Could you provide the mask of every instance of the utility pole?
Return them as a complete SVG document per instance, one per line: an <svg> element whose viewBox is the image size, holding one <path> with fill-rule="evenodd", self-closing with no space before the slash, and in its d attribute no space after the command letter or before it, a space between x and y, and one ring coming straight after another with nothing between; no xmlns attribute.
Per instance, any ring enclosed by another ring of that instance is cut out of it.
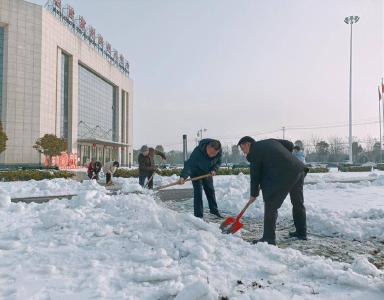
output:
<svg viewBox="0 0 384 300"><path fill-rule="evenodd" d="M384 139L384 99L383 95L384 89L383 77L381 80L381 93L382 107L383 119L382 117L383 125L383 130L382 132L383 136L381 136L380 153L382 154L383 145L382 143ZM381 162L382 164L382 161Z"/></svg>
<svg viewBox="0 0 384 300"><path fill-rule="evenodd" d="M382 135L381 118L381 105L380 101L382 100L382 96L380 90L380 86L378 87L379 95L379 121L380 137L380 145L379 149L380 153L380 163L382 163Z"/></svg>
<svg viewBox="0 0 384 300"><path fill-rule="evenodd" d="M285 128L283 125L282 129L283 135L283 139L285 139Z"/></svg>
<svg viewBox="0 0 384 300"><path fill-rule="evenodd" d="M187 159L187 135L185 134L183 134L183 161L185 162Z"/></svg>

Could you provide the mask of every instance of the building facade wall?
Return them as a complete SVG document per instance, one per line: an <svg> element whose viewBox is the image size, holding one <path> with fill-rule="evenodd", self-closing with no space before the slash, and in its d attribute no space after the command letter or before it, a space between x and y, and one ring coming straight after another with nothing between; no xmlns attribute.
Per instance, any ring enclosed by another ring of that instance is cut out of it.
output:
<svg viewBox="0 0 384 300"><path fill-rule="evenodd" d="M63 55L68 58L67 73L67 80L68 92L66 96L68 103L68 152L77 153L78 128L79 124L78 111L79 63L105 80L115 87L117 99L116 116L116 123L117 141L132 145L132 96L133 85L132 80L113 65L95 49L43 7L20 0L0 0L0 26L5 27L6 41L9 43L7 57L3 60L8 62L6 81L6 108L4 126L9 139L7 145L7 149L0 163L38 163L41 159L39 155L32 147L36 139L48 133L61 136L63 128L62 123L64 113L62 100L64 95L62 77L64 73ZM124 139L121 135L121 99L123 91L129 94L128 109L126 120L128 137ZM119 160L128 164L128 158L132 152L131 145L127 150L119 151L120 155Z"/></svg>
<svg viewBox="0 0 384 300"><path fill-rule="evenodd" d="M15 0L0 0L0 24L5 30L4 42L2 96L2 113L1 117L4 128L8 138L6 151L0 154L0 163L35 162L39 160L39 154L31 147L40 135L40 124L41 58L42 29L41 7L27 2Z"/></svg>

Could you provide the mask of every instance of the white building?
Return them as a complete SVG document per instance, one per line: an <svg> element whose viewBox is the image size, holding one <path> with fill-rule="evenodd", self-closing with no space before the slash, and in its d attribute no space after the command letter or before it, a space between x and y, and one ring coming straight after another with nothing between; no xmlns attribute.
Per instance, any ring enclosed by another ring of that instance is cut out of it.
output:
<svg viewBox="0 0 384 300"><path fill-rule="evenodd" d="M76 15L73 8L68 5L63 5L60 0L52 0L44 7L21 0L0 0L0 118L8 138L6 151L0 154L0 165L23 164L39 164L43 159L37 151L32 148L37 139L48 133L68 139L68 153L77 153L79 164L83 164L93 158L103 161L116 160L128 165L132 159L132 117L133 103L132 99L133 83L129 76L129 65L122 55L112 48L94 28L88 25L83 17Z"/></svg>

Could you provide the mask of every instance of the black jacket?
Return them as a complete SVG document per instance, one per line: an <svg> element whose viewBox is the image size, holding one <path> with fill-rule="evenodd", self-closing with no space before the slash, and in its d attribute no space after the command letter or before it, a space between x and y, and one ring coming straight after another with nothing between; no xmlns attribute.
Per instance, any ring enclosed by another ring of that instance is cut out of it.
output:
<svg viewBox="0 0 384 300"><path fill-rule="evenodd" d="M161 156L163 159L167 159L166 158L165 154L159 151L152 148L149 148L149 154L145 157L141 152L138 157L139 167L139 175L144 176L151 175L156 169L157 168L154 161L154 156L157 155Z"/></svg>
<svg viewBox="0 0 384 300"><path fill-rule="evenodd" d="M259 194L260 186L263 192L264 199L280 193L287 193L297 179L299 174L304 171L305 165L292 154L293 144L286 140L268 139L252 143L247 159L250 163L251 191L251 196L256 198Z"/></svg>
<svg viewBox="0 0 384 300"><path fill-rule="evenodd" d="M204 139L200 141L198 146L194 149L189 158L185 163L182 171L180 177L186 178L189 176L193 177L207 174L213 171L217 171L221 164L222 150L220 150L216 156L211 158L207 154L206 150L207 144L214 140L210 139Z"/></svg>

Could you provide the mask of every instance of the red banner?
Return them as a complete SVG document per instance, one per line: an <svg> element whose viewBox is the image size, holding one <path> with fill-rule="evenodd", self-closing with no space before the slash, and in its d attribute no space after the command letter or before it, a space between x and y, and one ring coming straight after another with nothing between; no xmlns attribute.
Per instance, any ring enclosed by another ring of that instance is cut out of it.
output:
<svg viewBox="0 0 384 300"><path fill-rule="evenodd" d="M73 153L69 153L63 152L60 156L56 156L52 157L51 166L56 166L60 168L58 169L73 169L77 168L77 154ZM45 159L44 164L47 168L49 165L49 160L48 156L45 156Z"/></svg>

